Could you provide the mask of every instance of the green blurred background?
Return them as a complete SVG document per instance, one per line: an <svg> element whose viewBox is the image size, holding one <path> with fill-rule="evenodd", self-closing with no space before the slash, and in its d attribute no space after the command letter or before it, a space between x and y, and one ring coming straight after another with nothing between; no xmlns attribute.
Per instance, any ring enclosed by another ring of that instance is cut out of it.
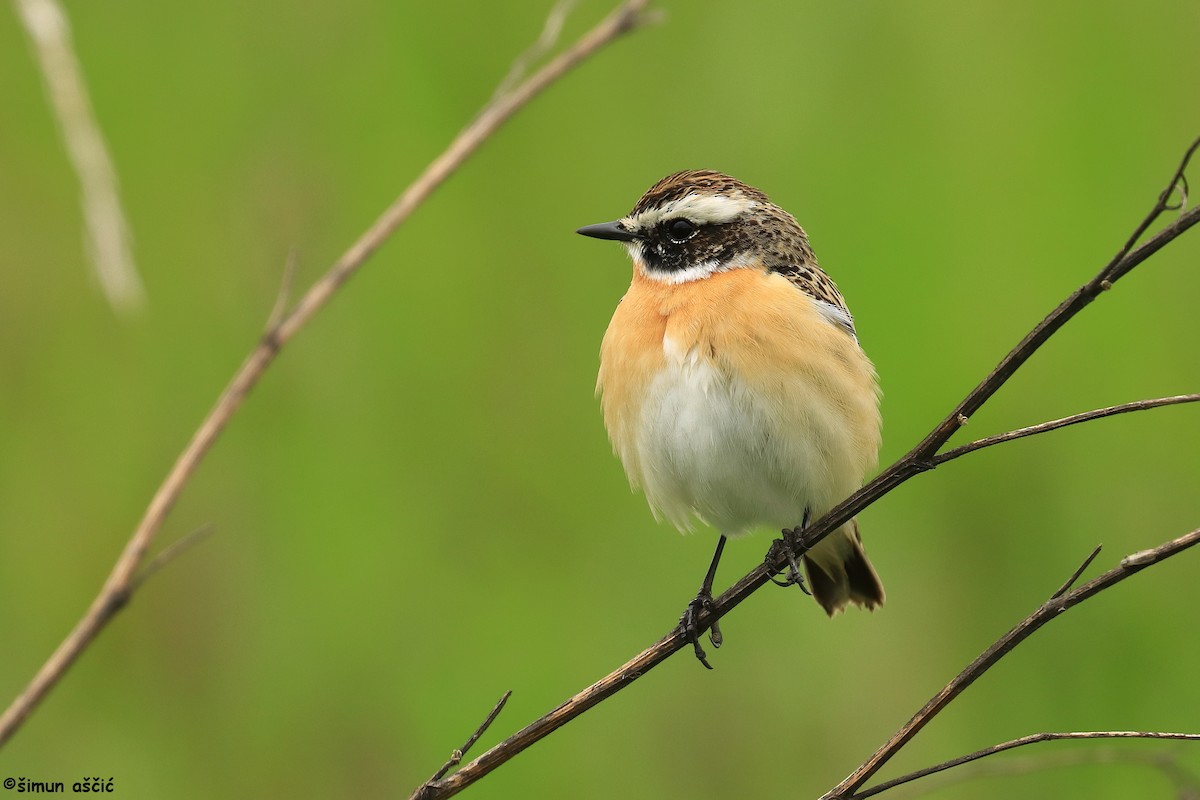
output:
<svg viewBox="0 0 1200 800"><path fill-rule="evenodd" d="M466 737L505 688L515 694L482 746L489 746L603 675L667 631L694 590L711 553L712 534L683 537L654 522L609 450L593 391L599 339L630 275L621 248L576 237L575 227L620 216L655 179L680 168L717 167L762 188L806 225L822 262L846 293L885 389L885 464L905 453L1038 320L1110 258L1151 204L1200 124L1195 77L1200 4L1181 2L660 3L666 20L611 46L525 109L434 196L281 356L210 455L167 522L160 545L211 521L217 534L149 582L0 755L0 774L56 781L113 775L117 797L405 797ZM0 701L14 697L86 608L165 472L263 328L290 248L299 253L298 288L312 282L474 114L541 27L550 3L127 2L68 5L96 111L116 163L150 305L127 320L112 313L88 273L76 187L29 45L9 6L0 18ZM1054 590L1097 542L1106 545L1096 569L1200 525L1200 409L1183 406L1130 415L986 451L914 480L861 516L867 544L890 594L885 609L828 620L797 591L763 590L731 615L711 674L684 653L468 790L473 797L813 797L840 779L972 657ZM1121 585L1042 630L950 708L887 769L889 775L1038 730L1200 730L1199 553L1189 553ZM1091 408L1198 389L1200 232L1193 232L1132 274L1061 333L972 421L967 433L977 437ZM1172 797L1169 781L1147 767L1118 762L982 780L942 790L945 797ZM768 535L731 545L718 584L725 584L760 560ZM1186 768L1200 772L1200 755L1165 744L1129 742L1119 754L1179 753ZM610 6L587 0L569 17L564 38L588 29ZM1047 744L1049 757L1114 747Z"/></svg>

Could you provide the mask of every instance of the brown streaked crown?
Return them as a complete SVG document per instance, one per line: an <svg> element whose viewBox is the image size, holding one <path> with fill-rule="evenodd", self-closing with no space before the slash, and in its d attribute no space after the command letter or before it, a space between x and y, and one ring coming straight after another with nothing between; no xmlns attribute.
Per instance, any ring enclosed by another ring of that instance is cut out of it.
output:
<svg viewBox="0 0 1200 800"><path fill-rule="evenodd" d="M660 180L644 193L631 212L631 217L647 210L660 207L670 202L680 200L691 194L702 193L720 196L728 196L740 193L758 202L768 203L768 197L764 193L726 174L711 170L687 170L670 175Z"/></svg>

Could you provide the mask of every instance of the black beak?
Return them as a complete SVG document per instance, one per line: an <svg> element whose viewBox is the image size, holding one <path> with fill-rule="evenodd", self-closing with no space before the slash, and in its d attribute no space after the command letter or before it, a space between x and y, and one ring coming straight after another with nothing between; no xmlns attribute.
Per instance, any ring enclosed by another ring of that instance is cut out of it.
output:
<svg viewBox="0 0 1200 800"><path fill-rule="evenodd" d="M626 242L631 241L636 237L625 229L619 221L616 221L585 226L577 230L578 234L598 239L622 241Z"/></svg>

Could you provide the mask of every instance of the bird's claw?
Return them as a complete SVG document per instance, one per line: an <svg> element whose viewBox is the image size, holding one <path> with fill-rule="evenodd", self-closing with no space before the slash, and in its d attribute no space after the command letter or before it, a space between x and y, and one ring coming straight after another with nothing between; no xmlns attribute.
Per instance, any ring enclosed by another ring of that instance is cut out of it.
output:
<svg viewBox="0 0 1200 800"><path fill-rule="evenodd" d="M693 646L696 658L707 669L713 669L704 650L700 644L700 636L702 630L699 624L699 618L702 612L712 613L716 610L711 593L702 590L688 605L680 620L680 627L686 638ZM709 626L709 639L714 648L719 648L724 641L718 623L714 620Z"/></svg>
<svg viewBox="0 0 1200 800"><path fill-rule="evenodd" d="M782 558L787 561L786 579L778 580L775 573L770 576L771 581L781 587L796 585L806 594L812 596L804 582L802 573L799 566L799 562L806 550L800 543L803 528L799 527L791 529L783 529L780 538L773 541L765 559L768 565L772 566Z"/></svg>

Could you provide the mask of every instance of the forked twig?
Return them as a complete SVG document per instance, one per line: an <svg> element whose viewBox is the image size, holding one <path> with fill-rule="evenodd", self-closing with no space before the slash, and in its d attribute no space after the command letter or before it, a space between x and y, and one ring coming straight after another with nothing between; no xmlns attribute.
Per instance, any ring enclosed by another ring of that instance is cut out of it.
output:
<svg viewBox="0 0 1200 800"><path fill-rule="evenodd" d="M1117 566L1085 584L1065 593L1058 592L1001 637L937 693L906 723L902 726L872 755L839 784L822 796L821 800L857 800L881 790L877 789L858 792L859 787L873 775L949 703L1002 658L1034 632L1065 611L1144 569L1181 552L1200 542L1200 528L1156 547L1125 557ZM1180 734L1174 738L1193 738L1200 739L1200 735ZM914 773L913 777L905 776L908 781L922 776ZM920 774L930 774L940 769L935 768Z"/></svg>
<svg viewBox="0 0 1200 800"><path fill-rule="evenodd" d="M499 714L512 694L512 690L507 690L492 709L484 720L461 747L454 750L451 756L435 774L421 787L417 790L416 795L421 796L422 791L430 787L444 777L449 770L459 764L464 756L492 724Z"/></svg>

